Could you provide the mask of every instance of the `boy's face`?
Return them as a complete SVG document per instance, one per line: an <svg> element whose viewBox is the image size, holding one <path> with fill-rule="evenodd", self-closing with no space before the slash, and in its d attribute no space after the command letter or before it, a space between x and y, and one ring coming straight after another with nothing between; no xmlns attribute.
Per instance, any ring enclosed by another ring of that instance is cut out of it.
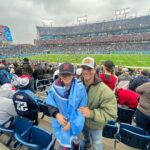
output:
<svg viewBox="0 0 150 150"><path fill-rule="evenodd" d="M66 86L70 86L73 78L73 75L71 74L61 74L60 77L62 81L63 81Z"/></svg>

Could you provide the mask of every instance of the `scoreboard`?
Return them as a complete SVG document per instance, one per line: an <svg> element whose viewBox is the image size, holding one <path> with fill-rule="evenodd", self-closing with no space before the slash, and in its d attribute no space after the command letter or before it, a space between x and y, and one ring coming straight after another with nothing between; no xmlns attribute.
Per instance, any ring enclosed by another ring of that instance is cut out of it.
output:
<svg viewBox="0 0 150 150"><path fill-rule="evenodd" d="M10 31L10 29L6 26L0 25L0 44L12 42L13 41L12 38Z"/></svg>

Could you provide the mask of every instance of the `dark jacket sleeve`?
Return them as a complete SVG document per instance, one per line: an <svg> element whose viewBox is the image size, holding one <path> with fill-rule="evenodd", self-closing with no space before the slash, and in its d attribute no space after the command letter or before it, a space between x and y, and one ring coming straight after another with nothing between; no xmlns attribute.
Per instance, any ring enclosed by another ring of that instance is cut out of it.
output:
<svg viewBox="0 0 150 150"><path fill-rule="evenodd" d="M56 118L56 116L59 112L58 108L55 107L51 105L47 104L48 106L49 112L52 117Z"/></svg>
<svg viewBox="0 0 150 150"><path fill-rule="evenodd" d="M137 79L134 79L134 80L130 82L129 87L129 89L135 91L137 84Z"/></svg>

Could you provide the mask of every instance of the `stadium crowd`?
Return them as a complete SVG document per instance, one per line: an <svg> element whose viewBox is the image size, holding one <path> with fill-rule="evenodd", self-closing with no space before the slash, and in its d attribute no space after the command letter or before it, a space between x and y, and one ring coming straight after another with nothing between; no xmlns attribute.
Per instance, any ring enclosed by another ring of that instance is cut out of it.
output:
<svg viewBox="0 0 150 150"><path fill-rule="evenodd" d="M149 53L150 47L150 32L149 25L150 27L149 19L150 21L150 16L142 16L144 17L131 18L120 20L105 21L103 22L80 25L64 27L36 27L37 31L38 38L34 40L34 45L29 44L13 45L6 46L0 47L0 58L13 57L21 56L25 57L29 55L33 55L43 53L87 53L116 53L120 52L125 53Z"/></svg>
<svg viewBox="0 0 150 150"><path fill-rule="evenodd" d="M142 27L148 27L150 22L150 16L141 16L143 17L131 18L120 20L107 21L94 23L89 24L79 25L68 27L41 27L37 26L38 33L41 35L63 35L87 33L96 33L108 31L114 31L122 29L136 29Z"/></svg>
<svg viewBox="0 0 150 150"><path fill-rule="evenodd" d="M130 109L135 110L133 121L137 127L140 127L150 134L150 72L147 70L143 70L137 69L135 70L121 66L116 67L114 63L110 60L105 61L100 65L96 64L94 59L90 57L86 57L82 61L80 66L75 66L70 63L56 64L41 62L30 62L28 58L15 62L10 63L3 60L0 63L0 95L1 99L0 104L0 123L1 125L12 116L22 116L31 120L36 125L38 125L38 111L37 106L40 98L37 95L37 91L46 91L49 86L48 95L43 101L48 106L52 118L51 123L52 131L58 140L60 145L60 149L66 150L70 148L78 149L79 147L84 149L92 147L95 150L102 150L102 136L103 128L107 123L109 121L117 121L117 108ZM82 132L84 136L84 140L80 141L76 136L80 135ZM23 105L29 101L30 105Z"/></svg>
<svg viewBox="0 0 150 150"><path fill-rule="evenodd" d="M91 148L94 150L103 150L102 141L105 129L110 122L120 125L120 131L122 126L122 119L129 119L127 113L121 118L121 111L130 112L134 112L127 123L131 123L131 127L136 127L144 132L149 139L150 137L150 72L146 70L127 68L120 65L116 66L111 60L107 60L98 65L92 57L87 57L83 59L80 65L74 65L68 62L64 63L51 63L36 61L29 61L28 56L43 53L80 53L96 54L101 53L126 53L150 53L150 16L142 16L144 17L131 18L120 20L109 21L105 22L66 27L37 27L37 31L39 36L34 45L27 44L17 45L11 45L0 47L0 58L21 56L25 59L12 62L8 62L3 59L0 63L0 131L3 135L2 128L5 125L5 131L10 129L15 126L14 123L8 123L11 119L20 116L29 120L34 126L39 126L39 112L45 112L50 118L50 125L52 132L59 144L59 150L85 150ZM21 137L14 135L13 139L17 137L23 139L31 128L20 134ZM40 92L46 93L46 97L43 99L37 94ZM38 144L46 142L41 138ZM32 143L32 135L28 140ZM84 139L79 139L82 133ZM19 146L17 141L14 145ZM117 137L117 132L113 135ZM50 138L48 142L50 143Z"/></svg>

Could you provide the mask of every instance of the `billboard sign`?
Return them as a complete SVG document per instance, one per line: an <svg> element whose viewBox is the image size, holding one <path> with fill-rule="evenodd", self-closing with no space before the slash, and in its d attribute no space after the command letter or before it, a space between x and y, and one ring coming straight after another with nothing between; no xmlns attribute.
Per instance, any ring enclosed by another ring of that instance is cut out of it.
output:
<svg viewBox="0 0 150 150"><path fill-rule="evenodd" d="M12 35L11 37L10 29L6 26L4 26L0 25L0 41L3 42L3 41L8 42L12 42Z"/></svg>

